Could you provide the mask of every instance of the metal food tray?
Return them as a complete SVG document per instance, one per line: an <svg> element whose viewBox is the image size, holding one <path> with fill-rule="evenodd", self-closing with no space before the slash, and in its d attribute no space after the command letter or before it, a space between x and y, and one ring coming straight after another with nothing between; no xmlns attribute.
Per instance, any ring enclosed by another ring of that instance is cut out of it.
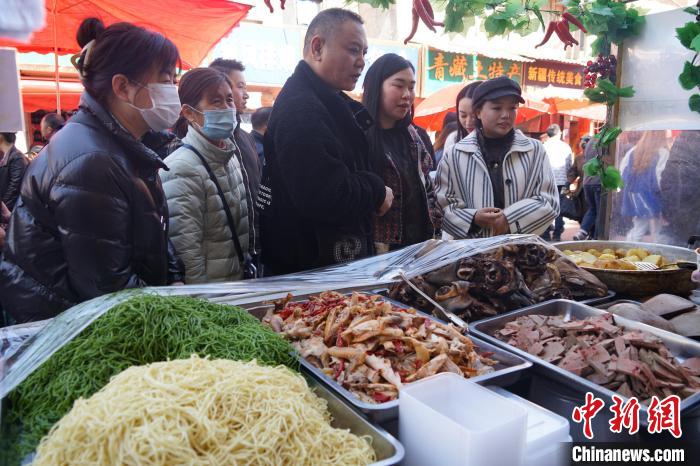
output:
<svg viewBox="0 0 700 466"><path fill-rule="evenodd" d="M597 306L599 304L607 303L613 300L616 296L616 292L612 290L609 290L606 296L597 298L591 298L579 301L575 301L579 303L593 306L593 305ZM541 304L543 303L538 303Z"/></svg>
<svg viewBox="0 0 700 466"><path fill-rule="evenodd" d="M555 300L479 321L470 324L470 331L483 339L533 362L535 371L560 382L580 393L591 391L600 397L605 398L607 403L611 403L613 393L622 396L611 390L601 386L510 345L494 336L495 332L501 329L508 323L522 316L532 315L561 316L567 320L580 319L606 314L606 311L568 300ZM700 357L700 343L679 335L638 322L614 315L614 320L617 325L629 329L640 330L654 335L660 338L668 348L677 361L682 362L691 357ZM696 407L700 401L700 392L681 401L681 416L689 415L692 408ZM647 409L646 405L641 405L641 423L647 423Z"/></svg>
<svg viewBox="0 0 700 466"><path fill-rule="evenodd" d="M531 362L488 342L469 335L477 348L478 353L494 353L488 357L497 361L493 372L467 379L482 385L489 385L508 386L518 381L522 372L532 366ZM366 415L370 421L381 424L398 418L398 409L399 403L398 399L383 403L372 404L361 401L356 396L326 375L319 369L305 359L300 357L302 372L309 374L332 390L359 411ZM247 309L252 315L261 320L273 304L260 304ZM406 305L392 300L382 296L382 299L404 309L409 309ZM420 311L416 313L437 322L444 324L440 319ZM303 301L318 293L296 296L294 302Z"/></svg>
<svg viewBox="0 0 700 466"><path fill-rule="evenodd" d="M309 387L317 395L325 400L332 419L331 423L332 427L340 429L347 429L352 433L358 436L367 436L371 438L372 448L374 449L377 461L368 466L386 466L397 465L403 460L405 453L403 446L396 438L380 427L373 425L362 416L346 404L329 389L312 377L307 376L306 379ZM35 454L33 453L25 457L22 464L32 464Z"/></svg>
<svg viewBox="0 0 700 466"><path fill-rule="evenodd" d="M576 302L589 305L597 305L610 302L615 298L616 294L614 290L609 290L606 296L593 298L590 298ZM380 288L372 287L370 288L365 288L365 291L381 295L387 299L391 300L391 298L388 298L389 292L389 288ZM406 305L402 303L400 304L405 307ZM549 300L542 302L548 302Z"/></svg>
<svg viewBox="0 0 700 466"><path fill-rule="evenodd" d="M399 441L383 429L370 423L362 416L348 405L328 388L313 377L306 377L309 387L320 397L326 400L328 404L328 409L332 416L331 425L336 428L347 429L354 434L360 436L369 436L372 440L372 446L378 460L369 466L384 466L397 465L403 460L405 453L403 446Z"/></svg>

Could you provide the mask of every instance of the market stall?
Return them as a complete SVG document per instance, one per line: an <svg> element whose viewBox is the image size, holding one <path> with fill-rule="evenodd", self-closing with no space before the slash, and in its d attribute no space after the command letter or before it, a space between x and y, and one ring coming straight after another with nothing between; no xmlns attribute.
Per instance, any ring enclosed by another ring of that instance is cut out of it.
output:
<svg viewBox="0 0 700 466"><path fill-rule="evenodd" d="M167 464L431 464L521 465L566 464L572 459L572 444L588 446L615 441L627 447L685 448L685 458L700 457L696 446L678 440L700 436L700 308L690 299L698 294L690 273L697 269L699 251L655 242L582 242L551 244L533 235L505 235L487 239L432 240L377 256L305 272L235 282L125 290L80 303L52 319L0 329L0 452L8 464L104 463ZM559 114L606 115L600 145L613 140L612 98L594 105L550 95L548 103L533 99L529 108L555 106ZM594 170L615 187L615 170L602 153ZM630 93L610 83L609 94Z"/></svg>
<svg viewBox="0 0 700 466"><path fill-rule="evenodd" d="M621 348L611 342L607 365L635 350L643 362L648 348L658 348L661 367L652 365L639 374L647 374L660 384L654 395L677 393L681 397L682 428L685 435L697 428L693 414L700 398L700 344L593 306L607 306L615 296L596 276L596 271L573 256L567 245L558 250L533 236L509 236L485 240L432 241L384 255L326 269L246 282L126 291L86 302L43 324L29 324L3 333L3 381L5 431L13 452L20 457L33 451L55 422L59 427L39 447L39 459L64 454L58 446L86 421L80 409L87 409L90 405L100 406L119 385L144 383L138 366L170 381L180 370L210 372L205 360L187 359L191 353L215 362L217 359L256 360L258 364L290 367L276 376L326 401L333 422L329 428L348 428L355 435L372 437L372 448L365 457L380 464L396 464L407 452L418 458L415 444L401 444L410 434L403 434L402 418L412 419L419 411L404 412L402 391L421 393L448 373L500 392L489 404L495 408L503 400L552 422L547 453L557 462L557 446L569 436L586 442L581 426L571 419L575 408L584 405L586 392L591 391L611 404L613 393L625 398L644 395L630 390L644 390L641 377L619 362L617 368L606 366L611 376L623 375L629 388L613 384L589 367L597 367L581 343L566 353L564 337L587 338L596 329L605 329L599 340L625 342ZM613 434L601 427L606 414L601 413L595 424L597 438L644 442L644 432L632 435ZM353 460L353 456L366 446L342 440L348 450L338 450L348 464L366 464L369 459ZM524 459L534 454L529 440L516 449ZM70 451L88 456L94 446L92 440ZM256 440L272 447L277 443L262 430ZM266 369L245 365L229 369L257 373ZM130 422L162 422L136 413ZM107 439L122 431L116 426L104 432ZM539 322L540 337L533 334L532 322ZM511 327L528 315L526 327ZM297 441L314 451L308 437ZM461 454L477 454L476 444ZM669 262L677 259L667 254L659 260ZM86 408L72 401L84 397ZM110 377L132 367L108 384ZM543 410L525 402L526 399L546 408ZM158 362L173 358L172 366Z"/></svg>

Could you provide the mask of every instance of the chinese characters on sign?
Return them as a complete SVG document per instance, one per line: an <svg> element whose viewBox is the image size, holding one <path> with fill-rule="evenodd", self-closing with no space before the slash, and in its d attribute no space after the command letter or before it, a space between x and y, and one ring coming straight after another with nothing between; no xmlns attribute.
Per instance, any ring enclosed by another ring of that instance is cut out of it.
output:
<svg viewBox="0 0 700 466"><path fill-rule="evenodd" d="M655 396L652 397L648 410L648 430L650 434L660 433L665 430L669 431L675 438L680 438L682 434L680 423L680 398L676 395L671 395L662 400ZM634 396L625 403L621 397L617 395L612 396L614 404L610 407L613 417L609 422L611 432L621 433L623 428L627 429L630 435L636 434L639 430L639 422L640 404ZM596 397L589 391L586 395L584 406L576 407L572 413L572 421L583 424L584 436L590 440L594 437L591 424L593 419L604 407L604 401Z"/></svg>
<svg viewBox="0 0 700 466"><path fill-rule="evenodd" d="M523 82L523 72L525 68L523 63L502 59L496 59L475 55L453 53L430 49L428 53L426 70L427 74L424 93L428 94L452 84L476 80L485 80L501 76L507 76L519 83Z"/></svg>
<svg viewBox="0 0 700 466"><path fill-rule="evenodd" d="M561 87L583 89L584 67L576 65L571 65L554 62L535 61L537 62L527 64L524 79L525 84L544 87L550 85Z"/></svg>

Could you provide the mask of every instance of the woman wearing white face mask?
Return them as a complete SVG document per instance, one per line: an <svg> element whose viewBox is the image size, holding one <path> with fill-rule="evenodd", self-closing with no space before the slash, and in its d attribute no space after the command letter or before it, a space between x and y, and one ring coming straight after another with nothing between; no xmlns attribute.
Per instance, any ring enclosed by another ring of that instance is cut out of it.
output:
<svg viewBox="0 0 700 466"><path fill-rule="evenodd" d="M93 18L84 21L78 32L78 43L84 48L74 61L86 90L81 99L80 110L51 141L27 170L10 224L0 272L0 297L3 307L19 322L49 318L82 301L123 289L151 285L164 285L182 280L173 254L169 254L167 205L157 173L164 165L157 155L140 141L148 129L161 130L174 124L180 109L177 92L173 82L179 56L175 45L162 35L127 23L114 24L105 29L101 22Z"/></svg>
<svg viewBox="0 0 700 466"><path fill-rule="evenodd" d="M160 172L170 212L170 237L186 268L186 284L239 280L243 278L249 244L250 231L247 196L240 160L236 155L231 136L237 121L231 83L224 73L210 68L198 68L187 72L179 84L179 94L183 105L182 114L175 128L178 137L182 138L182 146L164 160L169 169Z"/></svg>

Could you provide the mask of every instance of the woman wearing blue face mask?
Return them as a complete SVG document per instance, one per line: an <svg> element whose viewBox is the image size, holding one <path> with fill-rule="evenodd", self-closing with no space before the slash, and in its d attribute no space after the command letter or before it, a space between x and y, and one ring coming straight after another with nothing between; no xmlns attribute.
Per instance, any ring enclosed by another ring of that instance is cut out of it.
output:
<svg viewBox="0 0 700 466"><path fill-rule="evenodd" d="M187 284L238 280L243 278L249 247L250 228L249 211L253 206L248 205L246 188L239 156L231 139L236 122L235 108L231 83L224 73L210 68L197 68L186 73L179 84L179 95L183 105L182 114L174 128L183 145L164 160L169 169L160 171L170 213L170 237L181 259L185 264Z"/></svg>
<svg viewBox="0 0 700 466"><path fill-rule="evenodd" d="M82 301L127 288L173 284L182 280L168 247L168 211L157 171L165 166L158 156L141 141L149 129L158 131L171 127L179 115L180 105L174 79L179 58L175 45L162 35L128 23L118 23L105 28L99 20L91 18L81 24L76 39L83 50L73 60L85 89L80 102L80 109L28 167L9 226L0 272L0 299L4 308L19 322L47 319Z"/></svg>

